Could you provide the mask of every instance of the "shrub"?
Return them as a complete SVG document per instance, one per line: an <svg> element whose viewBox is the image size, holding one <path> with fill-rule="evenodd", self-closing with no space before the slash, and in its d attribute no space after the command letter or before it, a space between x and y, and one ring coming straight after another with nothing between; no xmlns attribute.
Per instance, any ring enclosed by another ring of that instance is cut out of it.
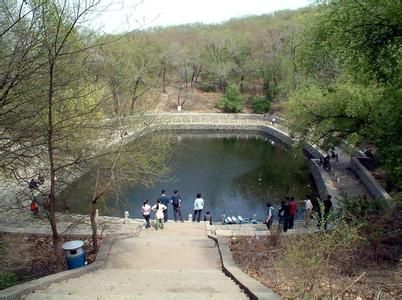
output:
<svg viewBox="0 0 402 300"><path fill-rule="evenodd" d="M383 213L386 208L386 201L376 201L370 200L365 197L353 196L349 196L342 199L339 204L339 215L343 217L346 222L351 223L359 224L376 219L379 215Z"/></svg>
<svg viewBox="0 0 402 300"><path fill-rule="evenodd" d="M262 114L263 113L269 112L270 108L270 102L264 97L254 97L251 102L252 108L254 113Z"/></svg>
<svg viewBox="0 0 402 300"><path fill-rule="evenodd" d="M402 237L400 233L400 229L402 225L402 194L394 194L392 200L389 202L368 199L364 197L345 197L339 202L340 206L339 213L346 222L355 226L358 226L360 235L365 237L365 243L360 245L361 259L375 260L378 264L384 261L398 262L402 248Z"/></svg>
<svg viewBox="0 0 402 300"><path fill-rule="evenodd" d="M0 289L5 289L12 286L16 285L17 281L17 278L15 274L14 273L6 272L2 271L4 272L0 272Z"/></svg>
<svg viewBox="0 0 402 300"><path fill-rule="evenodd" d="M224 97L219 101L217 106L222 109L226 112L235 113L242 112L243 97L241 96L239 88L235 84L231 84L226 88Z"/></svg>
<svg viewBox="0 0 402 300"><path fill-rule="evenodd" d="M203 81L201 82L200 82L198 87L201 91L206 92L212 92L216 91L216 88L213 82Z"/></svg>

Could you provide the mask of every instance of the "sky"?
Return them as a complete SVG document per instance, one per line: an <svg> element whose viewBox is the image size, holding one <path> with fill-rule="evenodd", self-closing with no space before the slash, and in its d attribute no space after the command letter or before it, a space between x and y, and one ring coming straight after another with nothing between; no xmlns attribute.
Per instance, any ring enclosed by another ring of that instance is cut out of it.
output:
<svg viewBox="0 0 402 300"><path fill-rule="evenodd" d="M212 23L219 23L234 18L255 15L260 15L286 9L295 9L307 6L313 1L309 0L194 0L102 0L103 9L99 9L99 13L92 21L93 25L102 31L108 33L116 33L158 26L164 26L194 23L198 22L211 24Z"/></svg>

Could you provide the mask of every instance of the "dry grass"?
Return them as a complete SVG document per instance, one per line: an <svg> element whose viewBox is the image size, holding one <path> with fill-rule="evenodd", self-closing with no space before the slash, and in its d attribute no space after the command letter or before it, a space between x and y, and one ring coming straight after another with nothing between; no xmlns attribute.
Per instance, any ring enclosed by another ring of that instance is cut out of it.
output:
<svg viewBox="0 0 402 300"><path fill-rule="evenodd" d="M30 280L55 273L55 257L54 255L51 236L43 236L16 234L4 234L0 234L0 243L1 247L0 256L0 271L7 271L15 273L19 281L25 281ZM76 237L61 237L61 244L70 240L84 240L84 248L86 253L86 257L89 263L93 261L95 257L91 252L91 238L87 236ZM67 269L66 264L63 269Z"/></svg>
<svg viewBox="0 0 402 300"><path fill-rule="evenodd" d="M317 275L301 266L283 266L278 263L279 258L285 253L287 245L295 242L293 237L282 238L281 243L278 243L270 237L237 237L230 239L230 247L236 262L248 275L261 282L286 298L291 298L295 297L295 288L308 290L309 286L295 286L295 283L302 282L308 282L308 278L297 278L301 276ZM401 268L394 264L387 264L377 265L373 263L367 262L367 266L359 260L352 262L348 260L347 266L345 266L345 261L340 256L331 267L331 279L333 298L341 294L344 299L374 299L379 295L381 299L398 298L402 297L402 273ZM328 289L329 291L330 282L328 276L319 277L319 282L315 282L317 294L308 296L313 298L329 297ZM345 273L345 267L349 268ZM312 249L315 245L311 245Z"/></svg>

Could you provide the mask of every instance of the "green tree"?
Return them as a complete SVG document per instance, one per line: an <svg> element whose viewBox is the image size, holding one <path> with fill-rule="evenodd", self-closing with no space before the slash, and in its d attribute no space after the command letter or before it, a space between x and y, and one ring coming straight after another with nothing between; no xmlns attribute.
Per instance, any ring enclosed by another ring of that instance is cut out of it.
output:
<svg viewBox="0 0 402 300"><path fill-rule="evenodd" d="M222 109L226 112L234 113L238 113L242 111L243 98L240 93L238 86L234 84L230 84L226 89L224 97L219 101L218 106L218 107Z"/></svg>
<svg viewBox="0 0 402 300"><path fill-rule="evenodd" d="M391 184L397 191L401 181L401 160L402 150L400 132L400 124L401 114L400 105L396 99L400 98L401 48L402 16L398 1L386 0L377 1L369 0L359 1L334 0L320 2L315 16L310 23L306 38L300 48L299 60L306 78L302 86L286 105L287 109L287 116L302 136L328 146L333 143L337 143L344 139L356 144L360 142L375 142L378 149L378 157L388 172Z"/></svg>

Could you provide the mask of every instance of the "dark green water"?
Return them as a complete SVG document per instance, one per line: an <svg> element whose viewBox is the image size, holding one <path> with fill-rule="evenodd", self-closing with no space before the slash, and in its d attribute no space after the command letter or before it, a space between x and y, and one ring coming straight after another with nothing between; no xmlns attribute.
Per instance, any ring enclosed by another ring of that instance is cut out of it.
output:
<svg viewBox="0 0 402 300"><path fill-rule="evenodd" d="M310 176L306 159L301 155L296 155L285 150L281 146L262 136L254 135L227 135L223 136L208 134L175 134L174 138L178 140L169 163L169 171L167 175L155 182L151 187L137 186L127 187L117 193L109 194L100 210L101 214L122 216L124 211L128 210L131 217L141 217L141 204L146 198L153 204L159 196L161 189L165 189L169 197L176 188L183 199L182 214L186 218L192 211L196 193L200 192L205 201L204 213L209 210L217 221L222 214L249 217L256 213L260 220L264 218L266 210L265 203L270 201L278 205L285 195L294 196L299 201L307 195L315 192L314 185ZM88 209L77 201L78 196L73 192L77 189L73 183L63 194L67 199L71 211L88 213ZM173 218L172 207L169 207L169 218ZM85 181L85 175L79 182Z"/></svg>

